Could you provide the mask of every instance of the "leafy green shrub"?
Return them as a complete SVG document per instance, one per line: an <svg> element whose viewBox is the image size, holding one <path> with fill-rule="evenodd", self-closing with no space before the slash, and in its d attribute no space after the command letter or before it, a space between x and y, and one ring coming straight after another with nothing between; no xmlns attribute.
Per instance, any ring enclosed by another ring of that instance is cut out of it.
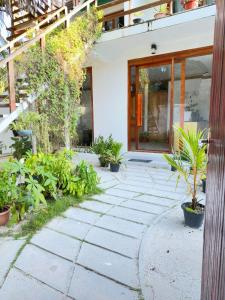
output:
<svg viewBox="0 0 225 300"><path fill-rule="evenodd" d="M33 130L34 127L36 123L38 123L40 119L40 115L38 113L30 111L30 112L21 113L18 118L15 122L13 122L11 126L12 130L25 130L30 129L28 130Z"/></svg>
<svg viewBox="0 0 225 300"><path fill-rule="evenodd" d="M122 157L120 153L121 153L122 145L123 147L122 143L116 142L114 141L112 145L110 150L109 151L109 162L113 164L120 164L122 160Z"/></svg>
<svg viewBox="0 0 225 300"><path fill-rule="evenodd" d="M32 149L32 144L29 138L30 137L12 137L13 143L13 144L9 147L13 149L13 153L12 153L14 158L18 159L18 160L25 156L27 152L28 151Z"/></svg>
<svg viewBox="0 0 225 300"><path fill-rule="evenodd" d="M101 166L104 166L108 164L109 162L109 152L111 149L114 142L111 134L109 137L105 139L103 136L98 136L100 137L96 138L91 148L93 152L99 156L99 160L101 164Z"/></svg>
<svg viewBox="0 0 225 300"><path fill-rule="evenodd" d="M17 222L24 218L27 211L43 209L48 209L48 205L53 201L57 201L63 195L71 195L79 198L87 194L92 194L98 192L97 186L99 179L93 167L84 161L74 166L72 162L73 152L66 150L53 154L48 154L40 153L36 154L28 153L27 156L19 161L14 159L6 162L2 165L2 169L0 173L0 210L7 206L10 206L14 221Z"/></svg>
<svg viewBox="0 0 225 300"><path fill-rule="evenodd" d="M0 171L0 212L3 212L7 207L11 206L13 202L17 199L18 193L17 194L16 180L16 176L11 175L8 171L3 169L3 170Z"/></svg>

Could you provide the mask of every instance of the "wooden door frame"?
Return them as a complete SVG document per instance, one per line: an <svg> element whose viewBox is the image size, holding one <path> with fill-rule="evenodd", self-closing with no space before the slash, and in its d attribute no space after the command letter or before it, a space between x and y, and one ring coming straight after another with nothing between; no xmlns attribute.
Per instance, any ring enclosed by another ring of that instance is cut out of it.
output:
<svg viewBox="0 0 225 300"><path fill-rule="evenodd" d="M130 74L132 66L137 68L142 67L152 67L167 64L171 65L171 80L170 103L170 111L169 116L170 118L169 123L170 121L169 130L170 130L169 137L169 151L151 150L148 151L144 150L140 150L136 149L135 152L155 152L159 153L166 152L171 152L172 147L173 133L172 135L173 121L174 95L174 78L175 64L179 61L181 64L181 84L180 103L181 107L180 116L180 124L182 128L184 125L184 117L185 95L185 82L186 78L185 75L186 59L190 57L202 56L212 54L213 50L213 46L203 47L199 48L191 49L175 52L147 57L134 59L128 61L128 117L127 123L128 125L128 151L131 151L131 145L130 141L131 137L130 122L130 115L131 109L130 111L131 91L131 78ZM136 74L137 77L137 71Z"/></svg>

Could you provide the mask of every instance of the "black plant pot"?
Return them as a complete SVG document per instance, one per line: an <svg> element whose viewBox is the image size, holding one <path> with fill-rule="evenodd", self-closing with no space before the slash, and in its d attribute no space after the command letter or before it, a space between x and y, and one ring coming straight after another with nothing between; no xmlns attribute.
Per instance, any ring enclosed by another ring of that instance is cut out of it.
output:
<svg viewBox="0 0 225 300"><path fill-rule="evenodd" d="M120 166L120 164L115 164L111 163L110 166L110 171L113 172L119 172Z"/></svg>
<svg viewBox="0 0 225 300"><path fill-rule="evenodd" d="M202 208L202 211L196 212L188 211L186 208L191 206L191 204L190 202L186 202L181 205L182 210L183 209L185 224L186 225L193 228L197 228L201 227L202 224L204 219L204 208L205 206L201 204L198 204L198 206Z"/></svg>
<svg viewBox="0 0 225 300"><path fill-rule="evenodd" d="M109 166L109 162L104 159L106 158L99 157L100 166L103 167L108 167Z"/></svg>
<svg viewBox="0 0 225 300"><path fill-rule="evenodd" d="M139 24L143 22L143 19L141 18L137 18L133 19L133 21L134 24Z"/></svg>
<svg viewBox="0 0 225 300"><path fill-rule="evenodd" d="M171 171L175 172L177 169L173 166L171 166Z"/></svg>
<svg viewBox="0 0 225 300"><path fill-rule="evenodd" d="M19 135L17 131L18 130L12 130L14 137L18 137Z"/></svg>
<svg viewBox="0 0 225 300"><path fill-rule="evenodd" d="M206 179L202 179L202 192L205 193L206 193Z"/></svg>

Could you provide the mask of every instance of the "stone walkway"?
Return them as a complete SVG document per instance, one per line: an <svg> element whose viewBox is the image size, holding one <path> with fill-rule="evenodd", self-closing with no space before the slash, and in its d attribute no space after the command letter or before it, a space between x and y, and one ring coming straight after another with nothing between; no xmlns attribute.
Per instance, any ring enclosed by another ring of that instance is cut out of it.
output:
<svg viewBox="0 0 225 300"><path fill-rule="evenodd" d="M168 179L172 173L167 170L152 168L150 164L139 164L130 163L117 174L111 173L107 170L97 168L101 181L100 187L105 190L105 194L95 195L90 199L80 204L79 208L70 208L61 216L54 219L31 239L22 251L10 271L0 291L0 299L9 300L29 300L33 299L42 300L74 299L79 300L133 300L142 299L139 277L139 251L143 236L148 228L173 208L186 199L185 189L182 182L175 191L175 178Z"/></svg>

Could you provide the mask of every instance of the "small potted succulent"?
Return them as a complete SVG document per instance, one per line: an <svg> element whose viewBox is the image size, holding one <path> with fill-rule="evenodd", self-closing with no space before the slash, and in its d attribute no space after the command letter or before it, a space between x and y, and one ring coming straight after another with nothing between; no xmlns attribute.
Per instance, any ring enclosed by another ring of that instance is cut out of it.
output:
<svg viewBox="0 0 225 300"><path fill-rule="evenodd" d="M31 136L33 132L34 125L40 120L40 115L37 113L32 111L30 112L21 113L18 118L11 126L11 128L15 136L25 137L27 136Z"/></svg>
<svg viewBox="0 0 225 300"><path fill-rule="evenodd" d="M111 149L110 148L109 153L110 171L113 172L117 172L119 171L122 160L122 157L120 153L122 148L122 143L117 142L113 142Z"/></svg>
<svg viewBox="0 0 225 300"><path fill-rule="evenodd" d="M181 4L182 4L185 10L188 10L197 8L199 5L199 0L181 0Z"/></svg>
<svg viewBox="0 0 225 300"><path fill-rule="evenodd" d="M98 155L98 157L100 164L101 167L108 167L109 165L109 153L108 151L110 150L113 143L112 135L109 136L109 137L105 139L103 136L98 136L100 137L96 138L91 148L92 152L93 152Z"/></svg>
<svg viewBox="0 0 225 300"><path fill-rule="evenodd" d="M14 201L17 197L18 193L17 194L16 180L16 176L11 174L5 170L1 170L0 173L0 226L6 225L8 223L10 215L10 208Z"/></svg>
<svg viewBox="0 0 225 300"><path fill-rule="evenodd" d="M181 148L179 152L180 158L181 159L177 159L178 155L176 152L175 157L164 153L164 157L167 162L176 169L178 174L177 179L183 178L187 185L188 190L191 196L191 202L186 202L181 205L184 215L185 225L195 228L199 228L203 222L205 209L204 205L199 203L197 196L198 183L200 179L206 171L207 157L205 151L207 145L200 145L199 141L205 137L205 131L186 131L181 128L174 128L177 132L180 142ZM185 161L181 158L185 157Z"/></svg>

